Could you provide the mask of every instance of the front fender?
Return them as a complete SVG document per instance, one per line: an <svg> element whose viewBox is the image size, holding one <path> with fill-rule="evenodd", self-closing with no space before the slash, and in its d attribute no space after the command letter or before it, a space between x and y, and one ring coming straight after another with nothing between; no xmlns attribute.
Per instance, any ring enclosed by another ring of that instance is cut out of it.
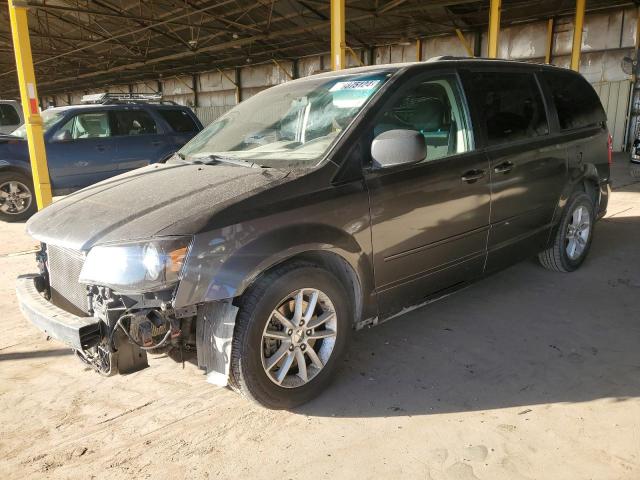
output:
<svg viewBox="0 0 640 480"><path fill-rule="evenodd" d="M246 226L239 225L220 231L215 234L205 234L196 236L174 301L176 308L207 302L227 299L241 295L248 286L264 271L288 259L300 254L320 251L331 252L339 256L350 265L359 278L363 292L370 291L370 281L373 277L372 270L367 252L361 246L354 236L336 227L313 223L308 223L275 229L256 236L251 235ZM368 224L353 226L356 231L368 233ZM243 237L248 241L242 242Z"/></svg>
<svg viewBox="0 0 640 480"><path fill-rule="evenodd" d="M2 159L0 162L0 171L7 170L18 171L26 175L31 176L31 168L30 163L18 160L6 160Z"/></svg>

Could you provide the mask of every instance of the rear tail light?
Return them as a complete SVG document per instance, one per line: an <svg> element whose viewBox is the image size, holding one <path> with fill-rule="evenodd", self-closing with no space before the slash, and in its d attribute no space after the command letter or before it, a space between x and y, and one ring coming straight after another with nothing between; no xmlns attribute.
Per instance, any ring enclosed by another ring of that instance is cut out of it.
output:
<svg viewBox="0 0 640 480"><path fill-rule="evenodd" d="M608 140L607 144L608 152L608 163L610 167L613 163L613 140L611 134L608 134Z"/></svg>

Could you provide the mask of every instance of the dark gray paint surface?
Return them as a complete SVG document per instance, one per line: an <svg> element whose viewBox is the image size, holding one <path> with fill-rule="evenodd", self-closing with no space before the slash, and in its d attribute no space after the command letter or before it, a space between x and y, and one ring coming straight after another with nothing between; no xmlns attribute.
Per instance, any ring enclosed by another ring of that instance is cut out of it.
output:
<svg viewBox="0 0 640 480"><path fill-rule="evenodd" d="M34 216L27 224L27 232L42 242L88 251L95 244L148 238L160 234L175 235L196 233L195 224L204 217L212 216L230 203L264 188L287 176L287 171L251 169L232 166L214 166L177 163L169 163L162 165L153 165L107 180L57 201L40 214Z"/></svg>
<svg viewBox="0 0 640 480"><path fill-rule="evenodd" d="M424 73L471 69L490 63L493 67L530 72L554 71L554 67L477 61L443 61L400 67L384 92L345 133L324 163L317 168L289 171L238 167L173 164L146 168L101 183L54 204L28 222L29 233L44 241L85 250L96 244L146 238L161 235L194 235L183 278L175 294L176 307L239 296L263 270L304 252L323 252L341 257L357 276L362 290L363 318L388 315L415 302L473 281L488 271L506 266L547 246L570 194L587 183L600 194L599 209L606 209L609 175L606 125L565 134L552 120L550 134L542 139L487 150L479 131L475 131L475 151L438 161L377 171L370 169L371 120L392 91L416 75ZM491 174L469 185L460 179L467 170L487 169ZM493 169L507 159L516 165L511 175L499 175ZM475 125L477 112L470 111Z"/></svg>

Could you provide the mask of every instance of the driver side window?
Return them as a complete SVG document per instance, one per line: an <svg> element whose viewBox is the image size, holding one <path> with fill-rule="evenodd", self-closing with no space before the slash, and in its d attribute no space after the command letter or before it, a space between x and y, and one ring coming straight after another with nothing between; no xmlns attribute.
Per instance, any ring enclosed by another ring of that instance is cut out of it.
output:
<svg viewBox="0 0 640 480"><path fill-rule="evenodd" d="M89 113L82 113L74 116L63 126L60 129L56 135L57 138L63 138L71 140L91 138L103 138L111 136L111 132L108 112L93 112Z"/></svg>
<svg viewBox="0 0 640 480"><path fill-rule="evenodd" d="M427 149L426 161L429 161L465 152L470 150L470 126L463 108L459 85L455 76L450 75L439 77L431 77L427 79L411 82L403 89L403 93L399 96L394 97L379 115L374 127L374 138L386 131L399 129L417 131L424 136Z"/></svg>

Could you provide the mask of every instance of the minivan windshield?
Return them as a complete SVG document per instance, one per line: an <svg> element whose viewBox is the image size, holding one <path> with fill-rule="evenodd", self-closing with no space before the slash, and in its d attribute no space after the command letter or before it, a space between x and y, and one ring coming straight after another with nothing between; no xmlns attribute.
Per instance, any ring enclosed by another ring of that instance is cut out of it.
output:
<svg viewBox="0 0 640 480"><path fill-rule="evenodd" d="M57 122L64 114L64 110L46 110L41 113L43 124L43 129L45 133L49 130L49 128ZM26 125L22 125L22 126L13 131L10 135L22 138L26 138Z"/></svg>
<svg viewBox="0 0 640 480"><path fill-rule="evenodd" d="M305 79L273 87L258 94L239 104L206 128L180 150L179 154L184 160L202 162L232 160L265 167L312 167L318 163L371 97L378 91L392 74L378 71L356 74Z"/></svg>

